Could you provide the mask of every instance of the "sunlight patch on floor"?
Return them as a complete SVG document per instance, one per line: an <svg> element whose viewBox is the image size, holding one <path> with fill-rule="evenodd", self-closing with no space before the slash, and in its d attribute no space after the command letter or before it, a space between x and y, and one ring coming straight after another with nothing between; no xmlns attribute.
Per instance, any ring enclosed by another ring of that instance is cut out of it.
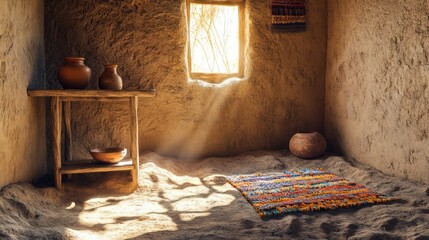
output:
<svg viewBox="0 0 429 240"><path fill-rule="evenodd" d="M114 232L118 227L118 225L127 225L127 236L139 236L147 233L159 231L173 231L177 230L177 225L170 216L167 215L168 209L163 206L160 202L160 199L152 198L146 200L142 199L138 199L138 201L129 202L129 201L118 202L114 204L109 204L107 198L104 205L98 198L97 201L102 206L84 210L79 216L79 221L82 225L93 228L92 233L103 238L103 236L112 239L121 239L121 236L111 236L111 232ZM152 227L156 221L157 229Z"/></svg>
<svg viewBox="0 0 429 240"><path fill-rule="evenodd" d="M137 237L156 232L164 232L177 231L179 225L185 222L198 221L198 217L203 219L212 215L218 208L230 205L236 198L226 192L232 189L218 173L202 177L194 175L190 176L184 173L189 171L194 172L190 167L194 164L178 166L176 162L163 161L156 163L145 163L140 167L144 170L139 175L141 194L137 192L127 196L109 197L94 197L82 203L78 203L68 211L77 211L81 210L78 217L79 223L92 231L79 231L79 234L91 234L91 239L122 239L124 236L111 234L117 232L118 226L127 226L127 238ZM80 235L79 238L87 238L87 236ZM173 164L174 173L170 170Z"/></svg>
<svg viewBox="0 0 429 240"><path fill-rule="evenodd" d="M180 199L184 197L190 197L197 196L203 194L207 194L209 193L209 189L207 187L203 186L190 186L192 187L187 187L183 189L174 189L166 191L163 195L163 197L171 201L175 201Z"/></svg>
<svg viewBox="0 0 429 240"><path fill-rule="evenodd" d="M208 212L203 212L201 213L183 213L179 214L180 220L186 222L192 221L193 220L199 217L206 217L212 215Z"/></svg>
<svg viewBox="0 0 429 240"><path fill-rule="evenodd" d="M223 192L229 191L233 188L232 187L229 183L226 183L222 185L215 185L211 187L216 190L218 192L225 193Z"/></svg>
<svg viewBox="0 0 429 240"><path fill-rule="evenodd" d="M174 210L176 211L183 212L188 211L190 212L195 211L199 211L203 212L208 211L213 208L222 206L226 206L233 202L235 199L235 197L231 195L227 194L213 193L206 198L198 197L189 198L185 198L172 204Z"/></svg>
<svg viewBox="0 0 429 240"><path fill-rule="evenodd" d="M64 209L68 210L72 209L76 206L75 202L72 202Z"/></svg>

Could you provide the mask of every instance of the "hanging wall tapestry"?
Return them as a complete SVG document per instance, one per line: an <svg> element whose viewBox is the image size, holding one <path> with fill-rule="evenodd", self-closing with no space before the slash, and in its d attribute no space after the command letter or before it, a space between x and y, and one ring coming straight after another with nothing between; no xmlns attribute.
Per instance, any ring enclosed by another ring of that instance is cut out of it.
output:
<svg viewBox="0 0 429 240"><path fill-rule="evenodd" d="M272 0L272 28L274 29L290 31L301 31L305 30L306 26L306 5L305 0Z"/></svg>

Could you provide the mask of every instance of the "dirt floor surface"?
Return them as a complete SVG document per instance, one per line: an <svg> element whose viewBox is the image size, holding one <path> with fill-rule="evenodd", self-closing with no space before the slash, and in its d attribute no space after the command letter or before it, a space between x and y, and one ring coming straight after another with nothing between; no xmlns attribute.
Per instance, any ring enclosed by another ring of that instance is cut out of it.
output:
<svg viewBox="0 0 429 240"><path fill-rule="evenodd" d="M304 160L293 157L289 153L280 151L255 151L228 158L207 158L196 161L187 161L166 157L150 152L141 155L139 189L130 194L130 177L128 173L108 173L73 175L71 179L66 179L64 192L60 192L51 187L39 188L29 184L15 184L4 187L0 192L0 239L429 239L429 185L384 175L378 171L347 158L336 156L327 156L314 160ZM285 215L269 219L261 219L253 208L241 194L226 181L225 176L235 174L304 169L302 168L323 168L327 171L342 176L351 181L363 184L371 189L384 194L401 197L402 200L391 203L364 207Z"/></svg>

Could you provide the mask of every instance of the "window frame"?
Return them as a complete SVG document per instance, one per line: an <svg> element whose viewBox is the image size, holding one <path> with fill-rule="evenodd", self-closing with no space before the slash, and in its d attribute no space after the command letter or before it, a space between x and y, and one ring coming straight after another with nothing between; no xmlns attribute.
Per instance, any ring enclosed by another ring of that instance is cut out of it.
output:
<svg viewBox="0 0 429 240"><path fill-rule="evenodd" d="M232 78L243 78L244 74L244 54L245 36L244 38L245 30L245 0L186 0L187 22L187 61L188 73L191 79L200 80L212 83L219 83L227 79ZM239 26L238 27L239 31L238 36L239 48L238 69L238 73L206 73L192 72L192 61L190 43L190 14L190 7L191 3L202 4L207 4L225 6L237 6L238 8L239 21L238 22Z"/></svg>

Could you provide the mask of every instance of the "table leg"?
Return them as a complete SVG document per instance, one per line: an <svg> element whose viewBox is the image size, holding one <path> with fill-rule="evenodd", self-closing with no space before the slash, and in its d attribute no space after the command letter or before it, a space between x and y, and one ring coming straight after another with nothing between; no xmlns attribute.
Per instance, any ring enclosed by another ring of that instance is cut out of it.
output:
<svg viewBox="0 0 429 240"><path fill-rule="evenodd" d="M66 161L71 161L72 159L72 142L71 123L71 117L70 119L71 111L71 103L70 101L66 101L64 102L63 103L64 112L65 132L65 155Z"/></svg>
<svg viewBox="0 0 429 240"><path fill-rule="evenodd" d="M131 142L130 153L132 160L134 168L132 171L132 175L133 187L135 190L138 186L139 173L139 153L138 132L138 115L137 111L138 105L138 98L136 97L131 97L130 100L130 119L131 123L130 127L131 137Z"/></svg>
<svg viewBox="0 0 429 240"><path fill-rule="evenodd" d="M62 117L61 104L59 97L52 97L51 104L52 120L53 124L52 133L53 157L54 165L54 170L55 184L58 189L62 189L61 176L61 171L60 173L61 167L61 121Z"/></svg>

